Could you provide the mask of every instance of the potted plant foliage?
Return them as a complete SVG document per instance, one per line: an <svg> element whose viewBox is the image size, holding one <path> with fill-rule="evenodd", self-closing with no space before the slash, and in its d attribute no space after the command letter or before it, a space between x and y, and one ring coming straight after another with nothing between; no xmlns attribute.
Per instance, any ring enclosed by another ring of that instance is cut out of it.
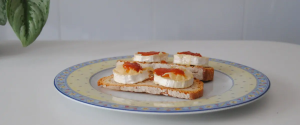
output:
<svg viewBox="0 0 300 125"><path fill-rule="evenodd" d="M45 24L46 24L49 12L50 0L0 0L0 25L6 25L8 21L10 25L14 32L20 40L23 46L24 48L34 42L41 32Z"/></svg>

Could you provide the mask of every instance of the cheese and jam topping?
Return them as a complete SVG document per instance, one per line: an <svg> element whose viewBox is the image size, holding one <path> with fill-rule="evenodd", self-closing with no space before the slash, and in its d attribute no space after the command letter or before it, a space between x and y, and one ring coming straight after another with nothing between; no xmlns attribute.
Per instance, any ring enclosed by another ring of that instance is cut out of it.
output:
<svg viewBox="0 0 300 125"><path fill-rule="evenodd" d="M174 58L173 63L177 64L188 65L204 66L208 66L209 59L208 57L204 57L199 53L194 53L189 51L186 51L182 52L176 52L178 53L174 55Z"/></svg>
<svg viewBox="0 0 300 125"><path fill-rule="evenodd" d="M185 88L191 86L193 83L194 79L193 75L189 70L176 68L158 68L154 70L154 83L163 86L173 88Z"/></svg>
<svg viewBox="0 0 300 125"><path fill-rule="evenodd" d="M145 56L156 55L162 53L162 54L166 54L166 52L161 52L152 51L148 52L139 52L136 54L142 54L140 55Z"/></svg>
<svg viewBox="0 0 300 125"><path fill-rule="evenodd" d="M134 55L133 59L134 61L143 62L156 62L167 61L168 57L168 53L164 52L150 51L148 52L138 52L135 54Z"/></svg>
<svg viewBox="0 0 300 125"><path fill-rule="evenodd" d="M184 71L180 69L174 68L158 68L154 70L155 74L162 77L170 78L175 80L174 76L183 77L185 77Z"/></svg>
<svg viewBox="0 0 300 125"><path fill-rule="evenodd" d="M123 70L124 68L127 73L129 73L132 69L132 71L137 73L141 71L142 70L144 69L139 65L139 64L135 62L131 63L129 62L125 62L123 65Z"/></svg>
<svg viewBox="0 0 300 125"><path fill-rule="evenodd" d="M196 56L201 57L203 56L199 53L194 53L189 51L186 51L182 52L177 52L177 54L182 54Z"/></svg>
<svg viewBox="0 0 300 125"><path fill-rule="evenodd" d="M133 62L124 62L123 65L117 65L115 69L113 69L114 79L116 82L124 84L132 84L143 81L149 78L149 73L148 69L142 68L139 63Z"/></svg>

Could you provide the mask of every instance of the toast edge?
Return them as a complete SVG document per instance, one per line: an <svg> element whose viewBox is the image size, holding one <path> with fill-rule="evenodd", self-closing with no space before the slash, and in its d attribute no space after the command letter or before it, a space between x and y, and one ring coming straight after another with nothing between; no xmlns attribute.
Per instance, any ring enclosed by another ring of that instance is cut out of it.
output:
<svg viewBox="0 0 300 125"><path fill-rule="evenodd" d="M202 88L200 91L196 91L188 92L177 89L161 87L149 86L144 86L149 88L147 89L157 89L166 90L163 92L157 93L146 91L142 91L138 90L138 87L142 87L143 86L129 85L125 85L127 84L121 85L113 85L109 83L105 83L105 80L111 77L113 77L113 75L111 75L109 76L103 77L98 80L98 86L101 86L106 88L115 90L120 91L137 92L152 94L158 95L162 95L179 98L188 99L192 100L197 99L203 96L204 83L202 81L195 79L197 83L197 84L201 84ZM178 93L182 95L182 94L185 96L179 96L177 95ZM125 88L126 90L123 89Z"/></svg>
<svg viewBox="0 0 300 125"><path fill-rule="evenodd" d="M206 67L208 68L203 68L203 80L201 81L212 81L214 77L214 68L210 67Z"/></svg>

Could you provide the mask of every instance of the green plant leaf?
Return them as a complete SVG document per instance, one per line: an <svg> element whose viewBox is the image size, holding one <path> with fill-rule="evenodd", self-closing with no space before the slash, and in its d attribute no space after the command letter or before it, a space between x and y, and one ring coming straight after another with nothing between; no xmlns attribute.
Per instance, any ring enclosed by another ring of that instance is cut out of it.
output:
<svg viewBox="0 0 300 125"><path fill-rule="evenodd" d="M39 35L43 28L47 20L49 11L50 1L51 0L7 0L7 15L9 23L15 33L21 41L23 46L25 47L29 45L34 42Z"/></svg>
<svg viewBox="0 0 300 125"><path fill-rule="evenodd" d="M0 25L5 25L7 21L6 10L6 0L0 0Z"/></svg>

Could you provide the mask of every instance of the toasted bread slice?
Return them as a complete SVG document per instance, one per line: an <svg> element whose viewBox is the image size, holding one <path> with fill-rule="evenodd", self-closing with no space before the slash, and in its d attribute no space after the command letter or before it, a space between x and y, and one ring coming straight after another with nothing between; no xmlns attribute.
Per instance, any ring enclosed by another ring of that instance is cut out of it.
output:
<svg viewBox="0 0 300 125"><path fill-rule="evenodd" d="M179 88L170 88L154 84L153 80L149 79L145 80L145 81L134 84L121 84L114 81L113 76L114 75L109 75L111 76L104 77L98 80L98 86L101 86L110 89L121 91L136 92L152 94L162 95L179 98L188 99L192 99L190 100L196 99L203 96L203 82L199 80L195 79L194 80L194 84L191 86L187 88L177 89Z"/></svg>
<svg viewBox="0 0 300 125"><path fill-rule="evenodd" d="M129 61L132 62L136 62L140 64L143 68L150 67L154 68L152 69L159 68L169 68L173 67L180 68L184 68L189 70L193 73L194 77L195 78L202 81L212 81L214 77L214 68L212 67L194 66L179 65L179 64L168 63L152 62L154 63L145 62ZM129 60L118 60L116 64L117 65L123 65L124 61L125 62Z"/></svg>

